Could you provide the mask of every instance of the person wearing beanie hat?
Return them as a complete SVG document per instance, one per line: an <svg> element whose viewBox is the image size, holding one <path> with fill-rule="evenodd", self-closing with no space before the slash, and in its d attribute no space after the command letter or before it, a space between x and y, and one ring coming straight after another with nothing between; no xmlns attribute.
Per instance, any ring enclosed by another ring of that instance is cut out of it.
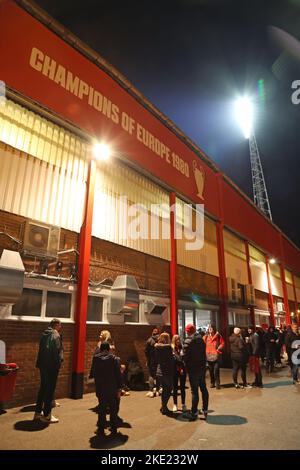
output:
<svg viewBox="0 0 300 470"><path fill-rule="evenodd" d="M251 388L251 386L247 384L246 373L248 355L247 346L246 342L242 336L240 328L235 327L233 333L230 337L229 340L231 352L231 356L233 368L233 380L235 388L247 388L247 387ZM243 385L241 386L239 385L237 380L238 372L241 368L241 374Z"/></svg>
<svg viewBox="0 0 300 470"><path fill-rule="evenodd" d="M183 350L183 358L189 378L191 388L192 398L191 419L195 420L198 416L199 390L200 389L202 396L202 409L205 419L207 419L209 396L205 381L206 367L206 347L202 337L196 330L195 326L192 324L188 324L185 329L188 336L184 341Z"/></svg>

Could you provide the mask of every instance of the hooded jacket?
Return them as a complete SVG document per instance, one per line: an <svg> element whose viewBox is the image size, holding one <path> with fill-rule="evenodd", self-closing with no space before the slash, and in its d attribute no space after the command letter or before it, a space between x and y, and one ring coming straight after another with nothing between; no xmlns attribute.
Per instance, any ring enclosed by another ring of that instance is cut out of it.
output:
<svg viewBox="0 0 300 470"><path fill-rule="evenodd" d="M183 349L183 359L186 365L187 372L189 373L198 372L202 369L206 367L206 346L201 335L198 333L194 333L194 334L186 338L184 342Z"/></svg>
<svg viewBox="0 0 300 470"><path fill-rule="evenodd" d="M116 395L118 391L122 389L122 379L120 366L120 362L119 358L115 357L110 351L105 351L94 354L92 362L92 368L91 368L93 379L94 377L96 388L96 393L97 397L105 396L109 396Z"/></svg>
<svg viewBox="0 0 300 470"><path fill-rule="evenodd" d="M210 357L214 355L216 356L216 360L222 356L222 350L224 347L224 340L221 335L217 332L212 336L211 334L204 335L203 339L206 345L206 350L207 360L210 360Z"/></svg>
<svg viewBox="0 0 300 470"><path fill-rule="evenodd" d="M246 344L243 338L239 335L237 335L233 333L229 338L230 347L231 353L231 357L233 360L240 361L247 361L248 357L248 353Z"/></svg>
<svg viewBox="0 0 300 470"><path fill-rule="evenodd" d="M153 335L146 341L145 353L147 361L147 364L149 368L156 368L157 366L155 351L155 344L157 343L159 335Z"/></svg>
<svg viewBox="0 0 300 470"><path fill-rule="evenodd" d="M157 376L173 376L175 372L175 359L173 353L172 347L170 344L156 343L155 346L155 357L157 364Z"/></svg>
<svg viewBox="0 0 300 470"><path fill-rule="evenodd" d="M36 367L40 369L59 369L63 360L63 349L62 338L58 331L54 329L49 326L43 333L40 341L38 354L36 363Z"/></svg>

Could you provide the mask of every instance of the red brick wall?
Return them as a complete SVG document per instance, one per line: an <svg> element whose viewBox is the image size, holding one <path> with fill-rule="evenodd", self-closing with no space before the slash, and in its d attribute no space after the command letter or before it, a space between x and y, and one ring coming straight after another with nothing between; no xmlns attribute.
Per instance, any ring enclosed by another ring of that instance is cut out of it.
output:
<svg viewBox="0 0 300 470"><path fill-rule="evenodd" d="M0 320L0 339L4 340L6 344L7 356L7 362L16 362L20 368L17 374L17 380L16 389L13 398L6 406L10 407L34 403L36 399L39 386L39 371L35 367L35 363L37 355L39 342L41 334L47 326L47 322L16 321L14 320ZM144 370L146 380L147 378L147 372L144 353L145 342L151 333L153 326L143 325L94 325L88 324L87 327L85 361L85 392L94 391L93 384L87 384L93 353L97 344L100 330L105 329L109 330L116 345L117 354L121 357L122 363L126 363L131 356L137 356ZM74 324L63 323L64 361L60 372L56 390L56 396L57 398L70 396L72 366L72 350L73 344ZM165 327L165 331L168 331L168 327Z"/></svg>

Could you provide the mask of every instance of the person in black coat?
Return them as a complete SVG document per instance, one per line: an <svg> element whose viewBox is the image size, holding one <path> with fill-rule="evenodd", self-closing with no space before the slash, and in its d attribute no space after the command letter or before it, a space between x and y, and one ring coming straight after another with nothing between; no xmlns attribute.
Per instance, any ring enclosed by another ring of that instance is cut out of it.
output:
<svg viewBox="0 0 300 470"><path fill-rule="evenodd" d="M36 363L36 367L40 370L41 383L37 398L34 420L40 420L47 423L57 423L58 419L51 413L56 385L59 372L63 359L63 348L61 332L62 326L60 320L54 318L47 329L43 333L40 341L38 354Z"/></svg>
<svg viewBox="0 0 300 470"><path fill-rule="evenodd" d="M274 365L276 357L276 346L278 339L278 337L273 326L270 326L264 336L264 341L266 348L266 371L270 373L274 371Z"/></svg>
<svg viewBox="0 0 300 470"><path fill-rule="evenodd" d="M186 382L186 368L183 359L183 349L180 337L179 335L174 335L172 339L172 347L175 360L174 376L173 393L173 402L174 400L173 412L177 412L178 392L178 383L179 381L181 398L182 407L182 411L185 412L186 410L185 400L186 396L185 388Z"/></svg>
<svg viewBox="0 0 300 470"><path fill-rule="evenodd" d="M156 374L159 378L162 386L162 390L161 401L162 405L160 410L163 415L167 415L171 413L167 406L170 397L172 393L173 387L173 382L175 366L175 361L170 340L170 335L167 333L161 333L155 346L155 355L157 366L157 370Z"/></svg>
<svg viewBox="0 0 300 470"><path fill-rule="evenodd" d="M260 364L260 360L262 347L262 341L261 337L254 326L249 326L248 328L249 340L247 345L249 350L250 360L249 358L250 369L255 375L255 380L252 384L252 386L258 387L262 388L263 386L262 380L262 376Z"/></svg>
<svg viewBox="0 0 300 470"><path fill-rule="evenodd" d="M117 422L118 404L121 394L122 384L121 367L119 358L115 357L110 350L110 345L107 341L100 344L100 351L94 354L92 364L92 376L94 377L96 388L96 394L99 401L98 414L98 423L97 423L99 435L104 435L106 422L106 411L109 407L110 415L110 423L112 436L117 433Z"/></svg>
<svg viewBox="0 0 300 470"><path fill-rule="evenodd" d="M191 388L192 398L191 419L197 419L198 415L199 391L199 387L202 395L202 410L205 419L207 418L209 398L209 394L206 385L206 346L201 335L197 333L194 325L191 324L187 325L185 330L188 335L184 342L183 349L183 358L189 378Z"/></svg>
<svg viewBox="0 0 300 470"><path fill-rule="evenodd" d="M247 387L252 387L247 384L246 371L249 354L247 348L246 340L242 337L240 328L234 328L234 333L230 336L229 340L231 352L231 356L233 367L233 380L235 388L241 388L238 382L238 371L241 370L241 374L243 385L242 383L242 388Z"/></svg>
<svg viewBox="0 0 300 470"><path fill-rule="evenodd" d="M153 329L151 337L147 340L145 350L145 354L147 362L147 365L149 373L149 391L147 394L147 396L152 398L159 394L159 390L160 385L159 383L159 379L156 374L157 370L157 365L155 351L155 344L157 343L159 336L159 329L156 327Z"/></svg>

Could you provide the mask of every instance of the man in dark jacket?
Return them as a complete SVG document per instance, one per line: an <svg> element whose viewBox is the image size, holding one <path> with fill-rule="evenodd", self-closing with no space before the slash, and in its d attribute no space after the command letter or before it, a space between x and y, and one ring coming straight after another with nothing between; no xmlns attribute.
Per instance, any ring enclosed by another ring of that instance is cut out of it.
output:
<svg viewBox="0 0 300 470"><path fill-rule="evenodd" d="M43 333L40 341L37 359L36 366L40 371L41 382L38 394L35 412L34 419L39 419L44 422L49 423L57 423L58 419L51 414L52 406L58 375L63 358L63 349L61 333L62 326L60 320L56 319L53 319L48 327Z"/></svg>
<svg viewBox="0 0 300 470"><path fill-rule="evenodd" d="M251 386L247 384L246 371L247 365L247 361L249 356L246 343L243 337L242 337L240 328L234 328L234 332L229 339L231 353L231 357L233 366L233 380L235 388L241 388L239 384L238 383L238 372L241 368L241 375L243 384L242 388L249 387L251 388Z"/></svg>
<svg viewBox="0 0 300 470"><path fill-rule="evenodd" d="M108 342L103 342L100 347L100 351L94 354L92 364L92 375L95 379L96 391L96 395L99 401L98 414L98 434L104 436L105 432L106 418L106 411L109 407L110 415L110 420L111 434L114 435L117 433L117 423L118 401L120 399L122 386L122 380L120 362L119 358L115 357L110 351L110 346Z"/></svg>
<svg viewBox="0 0 300 470"><path fill-rule="evenodd" d="M274 365L276 357L276 345L279 340L277 335L273 326L270 326L264 336L264 341L266 348L266 366L267 372L271 373L272 372L274 371Z"/></svg>
<svg viewBox="0 0 300 470"><path fill-rule="evenodd" d="M162 333L159 337L158 341L155 345L155 353L157 366L157 370L156 374L160 379L162 387L161 404L162 402L161 410L160 410L163 415L169 415L170 411L167 406L170 397L172 393L173 383L175 368L175 359L173 353L172 347L170 343L170 337L168 333Z"/></svg>
<svg viewBox="0 0 300 470"><path fill-rule="evenodd" d="M159 329L157 327L153 328L151 337L147 340L145 350L145 354L147 361L147 365L149 373L149 391L147 396L153 398L157 394L158 396L159 390L159 379L157 376L157 364L155 352L155 344L157 343L159 336Z"/></svg>
<svg viewBox="0 0 300 470"><path fill-rule="evenodd" d="M250 369L255 375L255 380L252 385L253 386L263 388L262 379L262 375L260 365L261 349L261 345L262 341L260 336L256 330L254 326L249 326L248 331L249 336L248 349L249 347L250 360L249 358Z"/></svg>
<svg viewBox="0 0 300 470"><path fill-rule="evenodd" d="M205 375L206 373L206 347L201 335L197 333L194 325L190 324L187 325L185 330L188 335L184 342L183 349L183 358L190 381L192 397L192 404L191 413L192 419L197 419L198 414L199 392L199 386L202 394L202 409L205 419L207 418L209 395L206 385Z"/></svg>
<svg viewBox="0 0 300 470"><path fill-rule="evenodd" d="M297 361L300 356L300 354L298 354L296 358L292 355L297 351L299 352L300 346L300 335L298 331L298 326L294 323L291 328L291 331L287 334L286 339L286 347L289 349L290 355L291 366L293 378L293 384L300 384L300 382L298 378L298 373L299 365ZM295 343L296 340L299 343Z"/></svg>

